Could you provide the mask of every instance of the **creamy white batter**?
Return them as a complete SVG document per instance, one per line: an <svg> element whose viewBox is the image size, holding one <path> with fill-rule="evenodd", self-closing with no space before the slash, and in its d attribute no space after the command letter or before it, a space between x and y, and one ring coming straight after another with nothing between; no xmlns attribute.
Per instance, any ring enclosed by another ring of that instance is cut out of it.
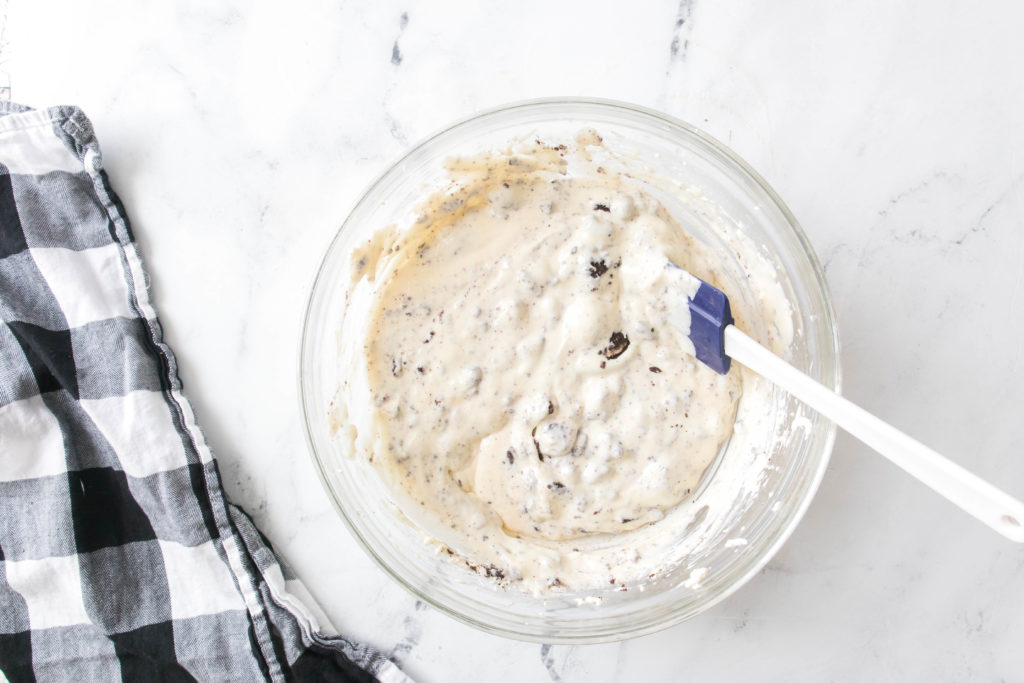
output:
<svg viewBox="0 0 1024 683"><path fill-rule="evenodd" d="M685 290L665 265L669 260L715 285L716 261L637 183L601 168L583 178L567 173L567 159L600 142L592 133L574 148L537 143L511 152L451 162L452 186L426 201L411 229L383 232L353 256L354 278L372 280L374 294L364 349L372 409L373 436L369 457L376 469L415 509L405 511L446 529L444 550L483 575L530 590L595 587L638 579L649 568L638 562L642 548L621 541L656 524L692 494L731 433L743 382L739 370L723 377L694 360L687 337L669 323L670 311L685 303Z"/></svg>

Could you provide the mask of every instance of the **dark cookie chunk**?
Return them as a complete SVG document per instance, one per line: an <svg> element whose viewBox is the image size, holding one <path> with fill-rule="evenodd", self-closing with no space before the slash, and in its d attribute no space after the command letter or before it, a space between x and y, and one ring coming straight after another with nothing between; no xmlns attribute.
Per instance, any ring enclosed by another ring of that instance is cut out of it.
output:
<svg viewBox="0 0 1024 683"><path fill-rule="evenodd" d="M598 352L610 360L616 359L624 353L628 348L630 344L629 337L620 331L616 331L611 334L609 344L603 349Z"/></svg>
<svg viewBox="0 0 1024 683"><path fill-rule="evenodd" d="M608 269L607 263L603 260L592 260L590 263L589 273L590 277L595 278L595 279L601 277Z"/></svg>

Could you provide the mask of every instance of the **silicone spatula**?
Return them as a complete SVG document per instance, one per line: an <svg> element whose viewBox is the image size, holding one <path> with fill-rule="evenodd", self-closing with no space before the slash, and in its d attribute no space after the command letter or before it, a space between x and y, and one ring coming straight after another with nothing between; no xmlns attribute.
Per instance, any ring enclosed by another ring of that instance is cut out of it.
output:
<svg viewBox="0 0 1024 683"><path fill-rule="evenodd" d="M1013 497L878 418L804 374L755 341L735 326L727 297L722 291L673 264L669 264L683 284L682 290L688 293L688 305L674 322L692 341L697 359L721 374L728 374L732 359L759 374L821 414L919 480L970 514L1013 541L1024 542L1024 504Z"/></svg>

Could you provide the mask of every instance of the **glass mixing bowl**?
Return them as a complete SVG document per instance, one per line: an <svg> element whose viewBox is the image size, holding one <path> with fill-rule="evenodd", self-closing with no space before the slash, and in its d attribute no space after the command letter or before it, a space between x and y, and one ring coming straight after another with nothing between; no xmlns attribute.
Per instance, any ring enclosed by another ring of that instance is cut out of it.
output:
<svg viewBox="0 0 1024 683"><path fill-rule="evenodd" d="M753 437L764 458L757 468L735 454L736 438L725 448L700 491L684 504L703 507L688 537L678 539L685 552L654 581L627 591L606 590L594 601L593 591L536 596L504 589L437 554L437 545L424 543L425 532L400 512L394 497L364 458L333 433L328 411L340 383L352 366L338 350L356 332L345 318L352 251L382 227L410 222L414 206L447 181L442 162L450 156L506 148L510 140L569 140L582 129L595 128L607 146L655 179L646 186L694 237L721 250L725 272L734 278L734 305L751 304L741 265L720 238L723 231L743 235L769 264L792 307L793 341L787 358L794 365L828 387L839 390L838 339L831 303L820 264L792 214L762 178L725 146L690 125L648 109L607 100L549 99L516 103L476 115L427 138L389 168L362 196L327 250L310 294L301 342L299 377L305 428L316 468L331 500L360 544L387 573L418 597L448 615L489 632L534 642L575 643L621 640L659 630L699 614L737 590L770 560L800 521L823 476L836 434L833 424L773 389L771 429ZM747 333L763 337L764 321L752 320ZM757 486L735 486L741 480Z"/></svg>

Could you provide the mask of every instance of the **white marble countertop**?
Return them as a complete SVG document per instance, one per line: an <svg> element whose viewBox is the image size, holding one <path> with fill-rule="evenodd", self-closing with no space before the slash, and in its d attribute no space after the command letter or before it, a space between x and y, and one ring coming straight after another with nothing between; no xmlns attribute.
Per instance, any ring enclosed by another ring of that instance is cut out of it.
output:
<svg viewBox="0 0 1024 683"><path fill-rule="evenodd" d="M14 100L30 105L77 104L94 120L104 151L105 165L134 222L166 334L178 356L183 383L214 450L230 497L248 510L340 629L390 652L411 676L423 681L950 680L1024 680L1024 551L954 508L849 437L840 435L822 487L799 529L762 573L731 598L696 620L642 639L602 646L540 646L490 637L425 608L372 564L335 515L312 469L299 421L296 376L298 336L307 289L324 248L364 187L410 144L455 118L510 100L552 95L598 95L655 107L698 125L733 148L765 176L796 214L825 265L840 322L846 395L980 474L1023 497L1024 315L1024 6L1013 2L858 2L700 0L484 3L365 1L156 3L7 0L2 57Z"/></svg>

